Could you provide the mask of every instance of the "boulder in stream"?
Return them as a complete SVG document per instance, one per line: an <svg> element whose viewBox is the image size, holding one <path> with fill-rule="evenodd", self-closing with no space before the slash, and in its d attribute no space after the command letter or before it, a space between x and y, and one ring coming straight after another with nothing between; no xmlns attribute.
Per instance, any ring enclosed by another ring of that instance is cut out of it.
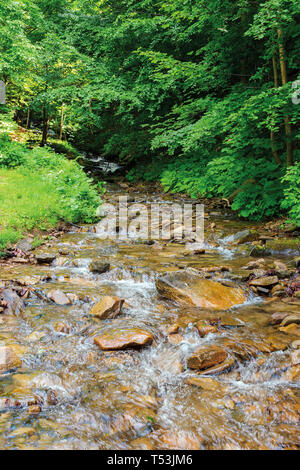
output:
<svg viewBox="0 0 300 470"><path fill-rule="evenodd" d="M125 301L125 300L117 297L105 296L95 305L91 308L90 314L94 316L103 320L109 318L113 318L121 313L121 309Z"/></svg>
<svg viewBox="0 0 300 470"><path fill-rule="evenodd" d="M205 279L193 274L182 272L175 272L159 278L156 281L156 286L159 294L168 299L177 301L185 305L189 305L203 308L226 309L230 308L235 305L242 304L246 300L242 290L238 288L227 287L217 282Z"/></svg>
<svg viewBox="0 0 300 470"><path fill-rule="evenodd" d="M54 302L59 305L67 305L71 304L71 300L69 299L65 293L59 290L53 290L49 292L47 296L50 299Z"/></svg>
<svg viewBox="0 0 300 470"><path fill-rule="evenodd" d="M95 344L100 347L100 349L105 351L114 350L118 350L134 348L140 348L147 345L151 344L153 340L153 337L151 333L145 330L138 328L127 328L123 330L116 328L114 328L101 334L94 338Z"/></svg>
<svg viewBox="0 0 300 470"><path fill-rule="evenodd" d="M100 260L95 260L90 263L89 268L90 272L100 274L107 272L110 268L110 264L102 261Z"/></svg>
<svg viewBox="0 0 300 470"><path fill-rule="evenodd" d="M35 257L38 264L50 264L56 259L56 255L54 254L46 253L42 253L40 254L36 254Z"/></svg>
<svg viewBox="0 0 300 470"><path fill-rule="evenodd" d="M0 297L2 301L2 305L5 305L5 314L18 315L22 312L24 308L24 304L23 300L19 297L15 291L9 288L3 290Z"/></svg>
<svg viewBox="0 0 300 470"><path fill-rule="evenodd" d="M221 363L226 360L227 356L227 352L223 348L216 346L208 346L204 347L201 347L195 351L194 351L192 355L187 358L187 365L190 369L201 370L207 369Z"/></svg>
<svg viewBox="0 0 300 470"><path fill-rule="evenodd" d="M22 365L21 361L15 351L13 347L9 346L1 346L0 349L0 373L6 372L12 369L16 369Z"/></svg>

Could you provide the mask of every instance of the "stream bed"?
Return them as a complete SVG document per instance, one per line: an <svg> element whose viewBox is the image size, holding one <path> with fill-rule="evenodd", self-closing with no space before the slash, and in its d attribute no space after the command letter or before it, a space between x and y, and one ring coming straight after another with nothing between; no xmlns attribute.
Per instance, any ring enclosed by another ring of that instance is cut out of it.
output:
<svg viewBox="0 0 300 470"><path fill-rule="evenodd" d="M207 211L204 249L188 253L186 244L168 241L101 239L92 226L82 227L52 240L37 249L36 253L54 255L50 264L25 263L5 264L1 267L2 288L14 282L22 289L24 306L18 314L0 313L0 347L11 347L20 360L19 365L0 374L0 449L299 449L300 395L299 342L300 298L272 294L249 287L249 263L259 260L257 268L262 277L279 275L270 266L276 262L290 270L286 277L291 278L297 275L293 262L299 253L296 248L272 250L265 258L249 256L249 244L231 245L227 237L256 225L235 219L229 210L208 207ZM214 309L185 304L163 297L157 290L157 279L178 271L188 277L198 275L233 289L241 288L245 301L230 308ZM93 339L113 330L119 332L130 330L146 331L152 338L144 347L102 351ZM216 347L226 350L227 367L196 369L188 367L188 358L199 348ZM125 301L120 314L114 318L100 319L89 314L90 310L104 296L117 297ZM128 195L145 204L165 200L158 191L145 189ZM105 197L110 203L129 191L117 185L110 185ZM90 272L90 263L96 260L109 264L111 268L104 273ZM63 306L50 300L53 290L65 293L70 301ZM173 196L170 200L183 204L185 199ZM292 320L282 324L285 319L292 316Z"/></svg>

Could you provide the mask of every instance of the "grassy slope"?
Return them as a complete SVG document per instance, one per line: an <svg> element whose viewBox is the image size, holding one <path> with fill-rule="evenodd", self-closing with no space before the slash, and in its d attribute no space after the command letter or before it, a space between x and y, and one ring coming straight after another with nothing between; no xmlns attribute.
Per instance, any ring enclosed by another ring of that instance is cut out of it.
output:
<svg viewBox="0 0 300 470"><path fill-rule="evenodd" d="M27 232L34 229L47 230L55 227L59 220L63 219L72 222L94 222L96 210L101 201L99 193L77 162L68 160L64 155L59 155L47 148L43 149L36 147L29 149L24 142L26 138L26 132L20 132L7 116L0 115L0 246L2 252L8 244L14 243Z"/></svg>

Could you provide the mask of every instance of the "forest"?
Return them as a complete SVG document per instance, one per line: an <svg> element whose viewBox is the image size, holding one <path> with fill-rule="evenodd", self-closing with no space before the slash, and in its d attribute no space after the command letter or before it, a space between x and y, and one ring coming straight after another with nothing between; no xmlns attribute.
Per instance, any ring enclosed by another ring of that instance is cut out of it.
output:
<svg viewBox="0 0 300 470"><path fill-rule="evenodd" d="M299 450L300 383L300 0L0 0L0 450L98 450L101 469L114 465L142 469L152 465L185 466L198 465L196 450Z"/></svg>
<svg viewBox="0 0 300 470"><path fill-rule="evenodd" d="M10 189L9 193L14 194L20 174L24 191L34 184L43 200L43 187L59 185L59 170L64 167L66 188L59 190L65 201L59 203L55 214L46 207L44 213L33 214L32 225L65 217L72 221L92 222L99 188L87 179L75 162L67 162L56 153L75 156L84 151L122 163L128 181L159 181L166 192L185 193L192 197L225 198L240 217L252 220L262 220L283 215L294 224L300 223L300 149L299 145L300 99L299 65L300 51L300 6L298 0L198 0L17 0L6 0L0 6L0 78L6 85L7 105L0 105L1 121L1 171ZM18 125L23 129L40 131L11 140L12 129ZM77 183L66 183L71 172ZM44 171L47 182L40 179L40 171ZM56 171L56 175L49 176L49 169ZM51 191L53 198L58 199L57 192ZM1 237L12 238L2 233ZM68 203L74 197L75 203Z"/></svg>

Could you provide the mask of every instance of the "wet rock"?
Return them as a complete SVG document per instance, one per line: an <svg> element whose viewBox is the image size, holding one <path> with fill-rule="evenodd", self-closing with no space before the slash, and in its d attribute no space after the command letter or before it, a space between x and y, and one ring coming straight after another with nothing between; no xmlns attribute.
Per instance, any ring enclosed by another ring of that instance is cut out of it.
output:
<svg viewBox="0 0 300 470"><path fill-rule="evenodd" d="M145 330L138 328L128 328L123 330L117 329L113 329L98 336L94 338L95 344L99 346L102 350L106 351L113 350L118 350L132 348L140 348L147 345L151 344L153 340L153 337L151 333Z"/></svg>
<svg viewBox="0 0 300 470"><path fill-rule="evenodd" d="M35 416L39 415L42 409L40 405L31 405L28 407L28 411L31 416Z"/></svg>
<svg viewBox="0 0 300 470"><path fill-rule="evenodd" d="M157 437L160 443L162 449L175 450L199 450L203 441L201 437L191 432L182 430L164 430L166 431L161 431L157 433Z"/></svg>
<svg viewBox="0 0 300 470"><path fill-rule="evenodd" d="M294 366L296 366L300 364L300 349L299 349L291 353L292 364Z"/></svg>
<svg viewBox="0 0 300 470"><path fill-rule="evenodd" d="M296 336L300 336L300 328L297 324L293 323L292 323L287 326L283 327L280 327L279 330L287 334L295 335Z"/></svg>
<svg viewBox="0 0 300 470"><path fill-rule="evenodd" d="M105 296L91 309L90 314L94 316L103 320L110 318L114 318L121 313L121 310L125 300L117 297Z"/></svg>
<svg viewBox="0 0 300 470"><path fill-rule="evenodd" d="M300 313L298 314L294 314L285 316L285 317L282 321L280 325L283 327L285 327L293 323L296 324L300 324Z"/></svg>
<svg viewBox="0 0 300 470"><path fill-rule="evenodd" d="M110 264L99 260L95 260L90 263L89 268L90 272L100 274L107 272L110 268Z"/></svg>
<svg viewBox="0 0 300 470"><path fill-rule="evenodd" d="M68 326L64 323L62 322L56 322L54 325L54 330L59 333L69 334L70 330Z"/></svg>
<svg viewBox="0 0 300 470"><path fill-rule="evenodd" d="M168 342L173 345L176 345L181 343L184 339L182 335L178 334L172 334L168 336Z"/></svg>
<svg viewBox="0 0 300 470"><path fill-rule="evenodd" d="M0 373L6 372L10 370L15 369L21 366L22 364L20 359L16 353L13 347L9 346L0 346Z"/></svg>
<svg viewBox="0 0 300 470"><path fill-rule="evenodd" d="M35 331L26 337L26 338L28 342L34 342L39 341L45 337L46 335L46 333L41 331Z"/></svg>
<svg viewBox="0 0 300 470"><path fill-rule="evenodd" d="M179 329L179 325L180 324L176 323L172 325L171 325L167 328L166 333L168 335L170 335L178 333Z"/></svg>
<svg viewBox="0 0 300 470"><path fill-rule="evenodd" d="M215 391L213 392L220 391L224 391L225 387L218 381L211 378L199 377L192 377L185 380L185 384L192 385L207 391Z"/></svg>
<svg viewBox="0 0 300 470"><path fill-rule="evenodd" d="M269 249L267 249L265 245L254 245L251 249L249 255L252 257L261 257L270 256L271 252Z"/></svg>
<svg viewBox="0 0 300 470"><path fill-rule="evenodd" d="M223 362L227 357L227 352L223 349L217 346L208 346L206 347L202 347L196 350L192 355L187 358L187 367L191 369L200 370L207 369Z"/></svg>
<svg viewBox="0 0 300 470"><path fill-rule="evenodd" d="M217 328L216 325L211 325L208 321L202 320L204 321L199 321L196 325L200 336L203 337L204 337L211 333L215 333L217 332Z"/></svg>
<svg viewBox="0 0 300 470"><path fill-rule="evenodd" d="M160 295L171 300L174 300L186 305L191 305L204 308L226 309L245 301L245 297L241 289L227 287L219 283L205 279L193 274L178 271L169 274L156 280L156 286Z"/></svg>
<svg viewBox="0 0 300 470"><path fill-rule="evenodd" d="M296 340L291 343L291 347L294 349L300 349L300 340Z"/></svg>
<svg viewBox="0 0 300 470"><path fill-rule="evenodd" d="M154 447L152 442L151 439L147 438L148 437L144 437L142 438L138 438L131 442L131 447L136 450L154 450Z"/></svg>
<svg viewBox="0 0 300 470"><path fill-rule="evenodd" d="M279 281L277 276L268 276L264 277L260 277L259 279L255 279L250 282L250 286L265 287L270 287L276 284L278 284Z"/></svg>
<svg viewBox="0 0 300 470"><path fill-rule="evenodd" d="M38 264L50 264L56 259L56 255L48 253L43 253L35 255L36 260Z"/></svg>
<svg viewBox="0 0 300 470"><path fill-rule="evenodd" d="M5 308L5 313L7 314L18 315L23 312L24 307L24 303L22 299L18 296L16 292L11 289L8 288L3 290L0 296L2 302L2 306L4 302Z"/></svg>
<svg viewBox="0 0 300 470"><path fill-rule="evenodd" d="M254 241L258 239L259 237L259 233L255 230L251 230L247 229L236 233L235 234L230 236L225 239L224 240L225 243L237 244L241 244Z"/></svg>
<svg viewBox="0 0 300 470"><path fill-rule="evenodd" d="M67 305L71 304L71 301L65 293L59 290L51 290L47 295L47 297L57 304L60 305Z"/></svg>
<svg viewBox="0 0 300 470"><path fill-rule="evenodd" d="M234 358L230 357L228 357L225 361L221 362L221 363L207 369L200 371L201 376L202 375L217 375L221 374L225 372L229 372L232 369L236 362Z"/></svg>

